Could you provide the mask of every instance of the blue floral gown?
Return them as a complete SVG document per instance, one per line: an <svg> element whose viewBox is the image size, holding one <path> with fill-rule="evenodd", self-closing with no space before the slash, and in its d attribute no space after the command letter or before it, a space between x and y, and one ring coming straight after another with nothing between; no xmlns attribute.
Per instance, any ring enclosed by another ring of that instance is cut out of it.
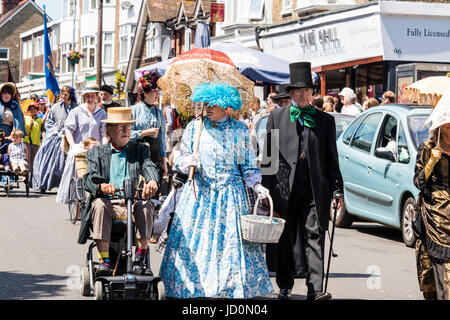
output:
<svg viewBox="0 0 450 320"><path fill-rule="evenodd" d="M230 118L213 126L213 122L205 117L199 145L200 167L195 174L194 183L186 183L176 209L159 273L166 288L166 296L178 298L197 298L201 297L220 298L248 298L265 295L274 291L260 245L242 240L240 230L240 215L250 214L243 181L249 174L258 173L255 156L251 148L248 130L245 124ZM181 155L174 161L178 169L185 155L192 154L198 128L198 120L190 123L187 127L181 143Z"/></svg>

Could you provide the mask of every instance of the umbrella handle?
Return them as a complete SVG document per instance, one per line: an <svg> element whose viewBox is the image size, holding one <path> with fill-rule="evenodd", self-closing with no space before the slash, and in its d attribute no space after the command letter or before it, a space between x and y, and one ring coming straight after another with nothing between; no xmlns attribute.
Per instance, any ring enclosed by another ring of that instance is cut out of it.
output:
<svg viewBox="0 0 450 320"><path fill-rule="evenodd" d="M203 114L204 108L202 108L202 112L200 118L196 139L194 147L194 152L193 150L194 155L197 155L198 153L199 142L200 142L201 131L203 123ZM189 181L192 181L194 176L195 167L193 166L191 166L189 176Z"/></svg>

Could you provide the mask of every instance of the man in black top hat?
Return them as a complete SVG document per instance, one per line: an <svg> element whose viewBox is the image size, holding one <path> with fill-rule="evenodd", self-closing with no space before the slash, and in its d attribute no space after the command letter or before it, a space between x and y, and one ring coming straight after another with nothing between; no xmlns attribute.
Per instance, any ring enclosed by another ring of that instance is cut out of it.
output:
<svg viewBox="0 0 450 320"><path fill-rule="evenodd" d="M100 97L101 101L99 106L105 110L106 112L108 108L113 107L121 107L120 103L113 101L112 99L114 92L114 88L108 85L102 85L100 88Z"/></svg>
<svg viewBox="0 0 450 320"><path fill-rule="evenodd" d="M274 209L286 222L285 228L276 247L276 282L280 289L279 299L289 299L293 287L296 268L294 255L298 255L296 246L299 237L305 253L306 284L308 289L307 299L319 299L331 296L323 294L324 258L324 241L330 215L330 204L334 192L342 192L342 182L335 139L336 131L334 117L316 109L310 104L314 86L312 82L310 62L299 62L289 64L291 83L285 88L291 98L291 105L277 109L270 113L267 124L267 134L261 169L263 176L262 186L268 188L273 199ZM336 205L340 206L343 200Z"/></svg>

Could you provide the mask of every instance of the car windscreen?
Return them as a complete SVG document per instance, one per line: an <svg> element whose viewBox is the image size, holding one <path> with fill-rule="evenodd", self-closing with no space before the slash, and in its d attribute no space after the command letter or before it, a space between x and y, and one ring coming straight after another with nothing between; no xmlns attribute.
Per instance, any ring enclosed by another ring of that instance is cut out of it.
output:
<svg viewBox="0 0 450 320"><path fill-rule="evenodd" d="M424 126L425 123L428 118L428 115L420 115L422 116L416 115L418 116L412 116L408 117L408 125L410 133L413 139L414 144L417 150L420 145L421 144L428 139L429 135L429 124L428 126Z"/></svg>

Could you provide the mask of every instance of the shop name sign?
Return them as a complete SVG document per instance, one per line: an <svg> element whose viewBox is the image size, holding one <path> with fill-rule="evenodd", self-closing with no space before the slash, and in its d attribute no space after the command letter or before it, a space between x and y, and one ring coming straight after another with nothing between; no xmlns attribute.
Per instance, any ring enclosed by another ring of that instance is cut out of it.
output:
<svg viewBox="0 0 450 320"><path fill-rule="evenodd" d="M433 37L438 38L443 37L450 38L450 29L449 29L445 31L437 31L425 28L424 29L416 28L407 28L406 32L408 37Z"/></svg>
<svg viewBox="0 0 450 320"><path fill-rule="evenodd" d="M345 53L345 49L341 44L341 42L338 36L337 30L335 27L325 28L327 29L304 31L299 34L299 40L301 51L301 57L304 59L314 58L324 56L328 56Z"/></svg>

